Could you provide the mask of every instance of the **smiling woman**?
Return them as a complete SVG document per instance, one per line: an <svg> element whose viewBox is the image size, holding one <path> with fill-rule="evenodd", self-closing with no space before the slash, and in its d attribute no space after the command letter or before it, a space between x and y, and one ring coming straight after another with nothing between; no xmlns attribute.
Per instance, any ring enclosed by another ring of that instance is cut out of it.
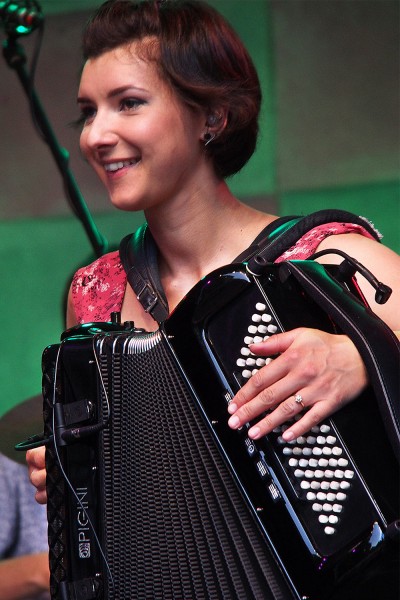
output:
<svg viewBox="0 0 400 600"><path fill-rule="evenodd" d="M170 86L160 77L156 62L139 58L145 47L154 45L152 39L129 44L87 60L82 73L78 101L83 117L83 127L80 140L81 150L104 184L114 205L125 210L153 210L168 196L174 196L174 201L180 203L179 187L184 191L185 200L190 185L193 190L190 194L195 194L199 186L199 176L203 185L206 173L199 166L208 162L201 144L193 145L193 139L201 139L206 119L206 115L187 106L174 95ZM98 81L103 82L99 88Z"/></svg>
<svg viewBox="0 0 400 600"><path fill-rule="evenodd" d="M144 210L147 223L145 238L152 247L152 275L159 280L170 321L185 304L185 297L204 276L236 260L261 235L273 230L277 216L256 210L240 202L230 190L226 178L243 168L256 147L261 93L257 74L246 49L225 19L208 4L194 0L142 1L108 0L98 10L88 24L83 37L84 63L78 94L82 125L80 143L82 152L106 188L112 203L126 212ZM210 597L291 598L290 582L267 583L266 549L250 514L233 524L228 517L223 543L213 537L214 519L225 518L223 496L214 490L209 469L197 476L198 462L190 463L191 448L201 448L188 424L173 445L167 434L165 443L173 450L156 454L156 439L167 418L163 411L171 409L173 423L181 422L180 391L171 386L173 398L157 390L148 400L155 401L155 417L147 415L149 407L126 398L123 403L134 417L140 409L149 429L143 432L137 418L135 435L128 426L127 437L144 436L133 456L128 456L117 482L133 477L136 485L146 476L168 464L176 475L172 484L165 481L162 473L154 490L150 482L146 501L133 506L152 532L157 529L157 541L140 536L141 518L135 526L134 543L130 538L131 532L124 530L128 547L144 542L136 553L138 587L119 597L205 597L210 584ZM314 437L306 434L327 417L355 399L367 386L369 373L349 336L305 326L276 334L277 326L260 325L263 337L253 336L244 351L250 362L260 358L262 366L225 406L218 419L225 422L228 437L246 433L247 449L254 448L254 441L280 430L279 444L288 443ZM317 250L325 250L324 263L341 263L340 252L347 252L377 273L394 291L386 305L378 303L365 276L357 274L357 286L384 325L396 350L396 340L389 328L399 329L400 258L377 241L378 235L365 219L317 224L275 260L309 259ZM128 282L119 252L112 252L76 272L69 292L67 322L70 327L97 321L109 322L111 312L119 313L122 322L134 323L146 339L159 340L158 323ZM32 482L37 486L37 501L46 502L44 452L39 449L28 454ZM317 499L325 501L320 511L342 511L334 492L323 489ZM208 530L197 549L197 526L190 524L194 513L201 515L198 528ZM336 515L322 515L326 535L333 535ZM313 542L301 533L297 557L310 550ZM161 506L167 524L171 518L177 538L170 539L170 525L158 526ZM195 560L185 546L187 526L193 534ZM275 482L269 489L274 503L283 493ZM175 495L180 485L189 490L185 501ZM223 330L229 345L236 322ZM139 470L142 446L151 454ZM220 556L221 580L215 572L214 556ZM139 368L127 378L135 383L144 370ZM170 574L169 551L179 574ZM186 478L180 469L187 457L189 464ZM211 501L202 490L211 481ZM340 456L344 450L335 444L331 453ZM328 599L346 598L342 589ZM147 499L156 499L151 512L147 507ZM252 532L247 545L243 542L246 531ZM356 470L343 471L350 480ZM243 507L239 496L231 505ZM320 485L318 464L316 474L315 486ZM188 443L186 454L182 449L183 437ZM153 584L159 587L155 593L148 590ZM347 457L338 466L349 466ZM338 440L330 434L328 444ZM203 585L203 570L209 578Z"/></svg>

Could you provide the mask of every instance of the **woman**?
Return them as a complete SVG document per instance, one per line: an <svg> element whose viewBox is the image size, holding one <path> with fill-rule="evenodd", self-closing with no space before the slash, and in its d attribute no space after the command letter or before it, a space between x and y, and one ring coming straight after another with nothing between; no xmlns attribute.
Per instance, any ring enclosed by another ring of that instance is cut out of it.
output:
<svg viewBox="0 0 400 600"><path fill-rule="evenodd" d="M234 260L275 217L244 205L231 192L225 179L240 170L252 155L256 145L261 94L257 75L250 58L237 36L217 12L200 2L166 2L112 0L101 6L86 28L83 45L85 59L78 95L82 126L80 149L105 186L114 206L127 212L143 210L150 230L158 249L158 264L161 282L171 311L203 275ZM229 406L230 426L236 428L270 408L268 417L260 418L249 432L249 437L258 438L306 407L301 418L284 433L287 440L298 436L357 395L367 383L368 377L358 352L348 337L311 330L300 329L277 335L251 348L256 355L281 355L264 368L243 387ZM111 310L120 310L122 320L134 321L136 326L152 331L158 326L143 309L126 279L117 253L110 253L75 275L69 295L67 327L86 321L108 320ZM296 257L303 258L317 250L335 247L358 259L393 289L392 298L384 305L376 305L370 285L360 275L359 285L374 311L394 330L400 329L399 305L400 293L400 257L376 241L362 226L332 224L318 228L296 245ZM32 483L37 487L36 499L41 503L46 501L43 450L28 452ZM330 255L323 262L340 262L336 255Z"/></svg>
<svg viewBox="0 0 400 600"><path fill-rule="evenodd" d="M231 193L225 179L241 169L253 153L256 145L261 94L257 75L249 56L236 35L217 12L198 2L131 2L112 0L101 7L86 28L83 44L85 62L78 95L82 126L80 142L81 150L104 184L115 207L127 211L143 210L150 230L158 248L160 278L171 311L203 275L234 260L275 217L244 205ZM294 399L299 393L308 411L284 434L287 440L298 436L357 395L367 383L367 375L360 357L348 337L300 329L273 336L267 341L252 347L254 353L267 356L281 353L280 357L265 367L243 387L229 406L230 426L235 429L267 409L274 409L249 431L249 436L257 439L304 408ZM70 290L67 315L68 328L83 321L108 320L111 310L120 309L122 320L131 320L139 327L152 331L158 326L143 309L126 280L117 253L111 253L76 275ZM360 276L359 284L372 309L394 330L399 330L400 259L394 252L373 240L362 227L350 224L341 228L334 224L312 232L312 245L299 240L295 257L303 258L317 250L335 247L358 259L393 289L392 298L384 305L376 304L371 286ZM43 450L28 453L32 483L37 486L37 501L45 502ZM329 255L323 262L341 261L335 255Z"/></svg>

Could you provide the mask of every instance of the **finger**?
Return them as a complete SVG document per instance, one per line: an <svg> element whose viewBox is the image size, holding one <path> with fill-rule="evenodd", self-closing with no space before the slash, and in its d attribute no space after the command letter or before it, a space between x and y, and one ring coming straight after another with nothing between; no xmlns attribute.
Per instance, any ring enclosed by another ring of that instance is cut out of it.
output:
<svg viewBox="0 0 400 600"><path fill-rule="evenodd" d="M277 408L269 413L249 429L247 433L248 437L255 440L267 434L280 425L295 417L303 408L295 401L294 396L291 396L277 406Z"/></svg>
<svg viewBox="0 0 400 600"><path fill-rule="evenodd" d="M46 485L46 470L44 469L39 469L33 468L31 472L30 473L30 481L34 487L36 487L38 491L45 489Z"/></svg>
<svg viewBox="0 0 400 600"><path fill-rule="evenodd" d="M45 446L37 448L28 450L26 454L26 461L30 472L33 469L43 469L45 466Z"/></svg>
<svg viewBox="0 0 400 600"><path fill-rule="evenodd" d="M245 405L251 400L259 396L262 404L269 408L275 402L284 399L288 395L279 396L277 388L270 390L271 386L284 379L288 373L288 366L285 360L279 360L279 357L257 371L236 394L228 406L228 412L231 414L235 413L239 408Z"/></svg>
<svg viewBox="0 0 400 600"><path fill-rule="evenodd" d="M320 423L334 412L336 411L332 403L322 401L314 404L309 410L305 412L301 418L292 424L290 426L287 430L282 433L282 438L287 442L297 438L302 435L309 432L314 426Z"/></svg>
<svg viewBox="0 0 400 600"><path fill-rule="evenodd" d="M280 334L277 334L265 342L257 344L251 345L251 351L257 351L257 353L265 355L278 353L278 356L256 372L238 392L232 400L228 407L228 412L231 414L235 413L237 409L256 397L264 388L269 387L290 374L292 390L286 381L285 386L286 395L278 397L278 401L282 401L290 395L294 393L306 383L307 371L301 364L300 360L302 356L300 351L295 349L294 339L295 340L306 331L303 327ZM277 342L273 341L277 337Z"/></svg>
<svg viewBox="0 0 400 600"><path fill-rule="evenodd" d="M290 441L310 431L314 426L319 424L328 417L340 410L343 406L351 401L351 398L346 398L335 396L335 398L323 399L313 402L309 409L305 411L301 418L289 426L287 430L281 434L285 441ZM305 393L308 394L309 390Z"/></svg>
<svg viewBox="0 0 400 600"><path fill-rule="evenodd" d="M271 409L294 394L307 383L309 378L307 369L299 362L297 353L290 353L286 352L256 372L237 393L228 406L228 413L239 417L240 425L235 419L230 422L230 426L239 426L259 415L263 411Z"/></svg>
<svg viewBox="0 0 400 600"><path fill-rule="evenodd" d="M289 426L282 436L285 441L289 441L309 431L312 427L337 410L342 406L343 401L338 397L327 399L327 396L322 396L318 388L306 387L285 400L267 415L262 418L249 429L248 436L253 439L257 439L269 433L277 427L297 417L294 423L289 423Z"/></svg>
<svg viewBox="0 0 400 600"><path fill-rule="evenodd" d="M46 490L37 490L35 494L35 500L40 504L46 504L47 502L47 495Z"/></svg>
<svg viewBox="0 0 400 600"><path fill-rule="evenodd" d="M249 349L255 354L263 356L270 356L285 352L302 332L302 327L285 332L275 334L261 342L254 343L249 345Z"/></svg>
<svg viewBox="0 0 400 600"><path fill-rule="evenodd" d="M233 412L231 407L229 407L231 415L228 421L228 425L234 430L253 420L266 412L269 412L278 406L292 395L293 389L290 378L285 377L278 380L276 384L268 386L264 384L258 394L240 406ZM287 407L283 407L283 412ZM287 414L285 418L289 418Z"/></svg>

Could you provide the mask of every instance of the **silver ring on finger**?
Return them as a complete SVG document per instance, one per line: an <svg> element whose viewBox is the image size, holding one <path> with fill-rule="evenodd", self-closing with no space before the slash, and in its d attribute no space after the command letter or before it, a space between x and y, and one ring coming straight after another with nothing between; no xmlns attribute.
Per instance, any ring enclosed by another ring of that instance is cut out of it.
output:
<svg viewBox="0 0 400 600"><path fill-rule="evenodd" d="M301 394L297 393L294 397L295 402L300 405L304 410L305 406L302 396L301 395Z"/></svg>

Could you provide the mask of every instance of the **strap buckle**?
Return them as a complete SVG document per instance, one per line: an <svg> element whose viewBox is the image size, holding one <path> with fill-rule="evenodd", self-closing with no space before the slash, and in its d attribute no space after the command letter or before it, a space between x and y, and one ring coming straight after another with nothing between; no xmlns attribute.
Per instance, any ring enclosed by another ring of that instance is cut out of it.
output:
<svg viewBox="0 0 400 600"><path fill-rule="evenodd" d="M139 301L142 305L144 309L149 314L158 302L158 297L154 292L152 288L148 283L144 282L143 286L138 292L136 296Z"/></svg>

